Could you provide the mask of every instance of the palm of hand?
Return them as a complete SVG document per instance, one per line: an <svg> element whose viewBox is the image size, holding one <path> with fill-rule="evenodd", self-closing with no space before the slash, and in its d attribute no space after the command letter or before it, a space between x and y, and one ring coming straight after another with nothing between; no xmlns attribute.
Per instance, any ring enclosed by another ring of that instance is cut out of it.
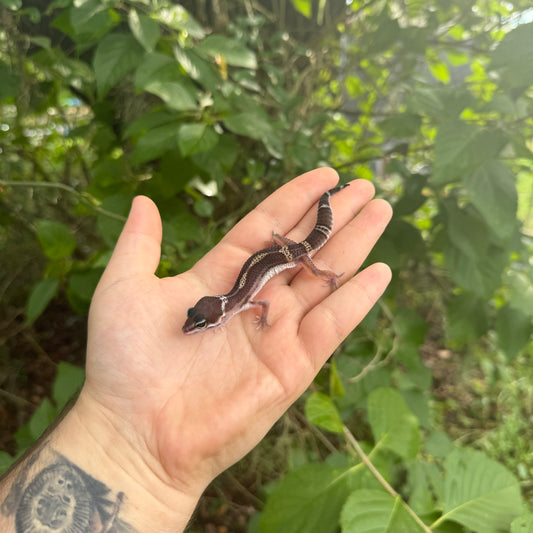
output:
<svg viewBox="0 0 533 533"><path fill-rule="evenodd" d="M383 265L375 265L350 280L390 218L390 208L382 201L369 202L374 191L368 182L356 182L333 202L336 221L334 237L319 254L338 272L345 271L340 289L330 295L327 287L306 272L292 269L275 277L261 290L261 297L271 301L269 320L272 326L265 331L255 329L253 310L238 314L223 328L189 336L180 332L186 310L201 296L223 292L231 286L243 261L260 247L277 221L283 221L279 233L285 234L294 226L299 225L292 236L299 240L312 225L316 212L313 202L336 181L334 174L327 169L320 169L294 180L275 193L242 221L190 271L175 278L158 279L153 273L159 260L160 222L155 207L142 198L144 209L131 216L95 295L90 318L86 392L91 394L139 440L171 480L200 478L207 482L242 456L258 442L275 421L305 389L336 346L366 314L388 282L389 272ZM296 192L309 195L300 208L293 207ZM365 206L355 220L353 214Z"/></svg>

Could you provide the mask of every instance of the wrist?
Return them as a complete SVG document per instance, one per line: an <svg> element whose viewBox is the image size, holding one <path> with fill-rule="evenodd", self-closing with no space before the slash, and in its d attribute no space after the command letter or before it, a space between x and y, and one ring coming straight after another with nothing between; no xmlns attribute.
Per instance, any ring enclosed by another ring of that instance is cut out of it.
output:
<svg viewBox="0 0 533 533"><path fill-rule="evenodd" d="M93 477L104 484L115 494L124 493L123 519L131 524L139 533L150 532L171 532L182 531L187 524L205 487L197 487L191 484L181 488L169 479L154 456L148 450L145 442L128 426L94 405L93 401L82 394L76 404L58 429L57 438L51 439L51 446Z"/></svg>
<svg viewBox="0 0 533 533"><path fill-rule="evenodd" d="M0 515L0 524L4 517L12 525L1 529L7 532L15 531L15 520L18 528L24 518L56 527L58 523L79 520L83 531L99 530L108 531L111 525L116 524L118 529L129 533L170 532L174 533L184 530L203 488L180 490L161 475L160 468L149 453L144 453L142 443L135 442L135 435L126 433L126 427L117 428L112 418L82 394L76 404L60 423L18 466L0 487L1 503L9 500L9 506L3 506Z"/></svg>

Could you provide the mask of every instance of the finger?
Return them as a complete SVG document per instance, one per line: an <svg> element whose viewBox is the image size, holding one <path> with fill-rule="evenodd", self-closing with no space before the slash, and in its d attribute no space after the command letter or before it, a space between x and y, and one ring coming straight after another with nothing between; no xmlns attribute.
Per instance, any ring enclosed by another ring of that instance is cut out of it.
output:
<svg viewBox="0 0 533 533"><path fill-rule="evenodd" d="M162 232L161 219L157 208L153 201L143 196L136 196L133 201L131 209L124 227L117 242L111 258L102 278L130 277L140 274L154 274L160 259Z"/></svg>
<svg viewBox="0 0 533 533"><path fill-rule="evenodd" d="M382 263L377 263L367 268L351 279L310 311L302 320L299 331L299 335L309 354L314 370L318 371L341 341L356 327L371 309L385 290L391 278L391 272L389 267Z"/></svg>
<svg viewBox="0 0 533 533"><path fill-rule="evenodd" d="M249 249L251 241L254 248L259 243L259 248L264 247L263 243L265 238L269 240L273 231L285 236L295 225L297 225L324 192L335 186L339 179L336 171L330 168L323 167L308 172L292 180L280 188L264 200L230 231L223 241L229 241L233 245Z"/></svg>
<svg viewBox="0 0 533 533"><path fill-rule="evenodd" d="M335 186L338 180L338 174L331 168L319 168L302 175L292 180L274 192L238 223L222 240L218 245L201 259L194 267L194 273L215 291L229 289L245 260L254 252L265 247L265 243L271 236L273 230L283 235L295 226L325 191Z"/></svg>
<svg viewBox="0 0 533 533"><path fill-rule="evenodd" d="M355 217L373 198L375 191L374 187L368 180L361 179L351 182L350 186L331 198L330 202L333 214L333 228L332 235L325 246L314 256L313 260L319 269L332 270L339 274L347 271L346 267L337 265L337 257L336 253L331 258L330 250L332 239L348 224L353 223ZM295 279L312 285L310 287L322 287L323 283L304 268L297 268L284 271L271 282L272 285L277 285L290 283L292 288ZM317 206L314 205L300 224L286 236L299 243L307 236L314 226L317 215ZM369 231L366 227L364 232L351 233L349 237L344 239L342 247L334 248L342 255L353 252L357 249L362 250L358 241L370 236L379 225ZM351 270L351 276L362 263L358 263L356 267ZM324 291L319 291L323 298ZM359 214L356 220L361 220ZM371 239L372 247L375 241ZM328 252L323 251L327 248Z"/></svg>
<svg viewBox="0 0 533 533"><path fill-rule="evenodd" d="M348 281L359 269L389 222L392 215L390 204L384 200L376 199L366 204L360 213L335 234L313 259L318 268L332 271L338 274L343 274L338 280L339 286ZM302 303L304 312L315 305L326 296L330 289L318 278L305 269L301 269L290 285Z"/></svg>

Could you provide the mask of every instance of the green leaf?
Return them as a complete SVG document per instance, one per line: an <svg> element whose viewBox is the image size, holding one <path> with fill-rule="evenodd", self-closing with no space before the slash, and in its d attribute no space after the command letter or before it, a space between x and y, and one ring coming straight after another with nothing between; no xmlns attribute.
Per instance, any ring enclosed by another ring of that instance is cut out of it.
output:
<svg viewBox="0 0 533 533"><path fill-rule="evenodd" d="M26 320L29 325L33 324L34 322L42 313L56 294L59 286L59 279L55 278L46 278L35 284L29 296L26 307Z"/></svg>
<svg viewBox="0 0 533 533"><path fill-rule="evenodd" d="M338 370L337 363L334 358L331 362L329 380L330 393L332 398L341 398L345 396L345 392L343 383L340 375Z"/></svg>
<svg viewBox="0 0 533 533"><path fill-rule="evenodd" d="M0 101L1 101L7 98L14 97L19 94L20 88L20 77L12 72L10 67L0 62L0 78L2 81L0 84Z"/></svg>
<svg viewBox="0 0 533 533"><path fill-rule="evenodd" d="M76 242L69 228L65 225L59 222L47 220L40 220L36 222L37 237L41 248L47 257L53 260L63 259L70 256L76 247Z"/></svg>
<svg viewBox="0 0 533 533"><path fill-rule="evenodd" d="M444 114L444 105L441 97L438 91L434 89L424 88L416 88L413 92L407 103L408 109L409 111L417 114L420 113L425 114L431 117L442 118Z"/></svg>
<svg viewBox="0 0 533 533"><path fill-rule="evenodd" d="M66 12L69 16L68 21L70 24L62 29L78 43L92 43L98 41L120 22L120 17L114 10L106 8L105 4L99 0L88 0L84 2L75 2L73 6Z"/></svg>
<svg viewBox="0 0 533 533"><path fill-rule="evenodd" d="M202 39L205 35L204 29L185 8L180 5L174 5L170 7L162 9L159 13L155 12L154 15L155 18L171 28L179 30L197 39Z"/></svg>
<svg viewBox="0 0 533 533"><path fill-rule="evenodd" d="M65 406L68 401L82 386L85 378L85 371L81 368L62 361L58 364L56 377L53 384L52 392L52 396L55 402L57 409L60 410Z"/></svg>
<svg viewBox="0 0 533 533"><path fill-rule="evenodd" d="M222 56L229 65L253 69L257 69L257 62L255 54L239 41L219 34L214 34L209 36L196 48L202 52L213 57Z"/></svg>
<svg viewBox="0 0 533 533"><path fill-rule="evenodd" d="M130 35L116 33L107 35L101 40L97 47L94 58L94 68L99 97L103 98L111 88L129 72L135 68L139 63L143 53L142 49L135 39Z"/></svg>
<svg viewBox="0 0 533 533"><path fill-rule="evenodd" d="M291 2L294 8L295 9L307 18L311 18L312 12L312 4L311 0L291 0Z"/></svg>
<svg viewBox="0 0 533 533"><path fill-rule="evenodd" d="M529 340L533 330L531 318L519 310L514 308L510 305L506 305L498 311L496 322L496 330L500 347L505 353L508 359L514 358L525 347Z"/></svg>
<svg viewBox="0 0 533 533"><path fill-rule="evenodd" d="M158 158L166 152L177 149L178 131L178 123L173 122L149 130L137 140L135 147L131 155L131 163L138 164Z"/></svg>
<svg viewBox="0 0 533 533"><path fill-rule="evenodd" d="M124 222L110 217L104 214L98 214L97 219L97 225L100 235L108 247L113 249L124 225ZM128 194L119 194L115 195L107 196L102 203L101 207L106 210L124 216L124 221L130 209L132 201L132 195Z"/></svg>
<svg viewBox="0 0 533 533"><path fill-rule="evenodd" d="M316 531L322 533L333 533L337 528L340 512L348 493L345 471L337 469L326 464L314 463L296 469L290 472L276 484L275 488L270 494L260 519L259 532L264 533L280 532L287 533L298 533Z"/></svg>
<svg viewBox="0 0 533 533"><path fill-rule="evenodd" d="M510 533L533 533L533 514L528 513L515 519L511 524L511 529Z"/></svg>
<svg viewBox="0 0 533 533"><path fill-rule="evenodd" d="M165 109L161 111L154 111L152 110L135 118L127 127L124 132L122 137L125 139L136 135L140 133L145 133L151 129L174 122L176 130L179 124L176 114Z"/></svg>
<svg viewBox="0 0 533 533"><path fill-rule="evenodd" d="M470 293L454 295L447 305L447 333L448 339L452 344L452 346L462 346L475 343L488 329L488 318L484 299Z"/></svg>
<svg viewBox="0 0 533 533"><path fill-rule="evenodd" d="M395 498L384 491L367 489L355 491L350 495L342 509L341 518L342 533L413 533L425 531L408 512L399 497Z"/></svg>
<svg viewBox="0 0 533 533"><path fill-rule="evenodd" d="M377 446L391 450L406 460L416 456L420 447L420 433L417 419L409 409L401 395L391 388L378 388L371 392L367 401L368 420Z"/></svg>
<svg viewBox="0 0 533 533"><path fill-rule="evenodd" d="M437 521L452 520L478 533L495 533L508 530L513 519L522 513L523 505L519 483L512 473L499 463L489 458L481 452L471 449L456 449L445 459L445 487L443 516Z"/></svg>
<svg viewBox="0 0 533 533"><path fill-rule="evenodd" d="M475 258L456 247L447 243L443 248L445 261L446 266L453 280L461 287L474 295L486 298L492 295L493 293L501 283L501 277L508 260L508 254L506 250L492 246L488 247L486 255Z"/></svg>
<svg viewBox="0 0 533 533"><path fill-rule="evenodd" d="M450 120L440 125L435 141L435 160L433 173L430 179L432 183L439 186L456 181L461 181L466 173L474 171L477 166L485 164L487 160L493 160L500 152L507 142L506 136L499 130L485 130L479 127L460 120Z"/></svg>
<svg viewBox="0 0 533 533"><path fill-rule="evenodd" d="M195 213L201 217L209 217L213 215L214 209L213 203L207 198L202 197L197 199L194 203L194 209Z"/></svg>
<svg viewBox="0 0 533 533"><path fill-rule="evenodd" d="M454 199L448 198L443 204L445 210L447 235L451 243L465 255L475 260L482 257L485 258L489 244L489 235L486 225L477 212L469 207L459 208Z"/></svg>
<svg viewBox="0 0 533 533"><path fill-rule="evenodd" d="M470 195L470 200L481 214L487 224L502 241L508 239L515 229L518 198L514 176L511 172L502 162L495 160L490 160L485 164L479 167L464 179L464 184Z"/></svg>
<svg viewBox="0 0 533 533"><path fill-rule="evenodd" d="M103 271L100 267L82 272L76 272L70 276L67 288L67 295L70 304L78 313L83 314L87 313L95 289Z"/></svg>
<svg viewBox="0 0 533 533"><path fill-rule="evenodd" d="M39 406L33 414L28 423L29 434L33 440L37 440L54 420L60 411L56 408L48 398L44 398Z"/></svg>
<svg viewBox="0 0 533 533"><path fill-rule="evenodd" d="M259 141L265 137L273 134L273 130L268 117L264 116L261 114L253 112L247 113L246 112L228 116L224 119L224 123L227 128L234 133L255 139Z"/></svg>
<svg viewBox="0 0 533 533"><path fill-rule="evenodd" d="M209 61L199 56L194 49L185 49L176 45L174 48L174 55L181 66L189 76L192 79L201 84L204 89L211 92L218 90L222 80L218 72Z"/></svg>
<svg viewBox="0 0 533 533"><path fill-rule="evenodd" d="M466 156L465 151L469 145L480 131L478 127L461 121L448 121L440 126L435 141L435 158L433 174L430 180L437 185L442 185L460 179L465 169L463 162Z"/></svg>
<svg viewBox="0 0 533 533"><path fill-rule="evenodd" d="M450 75L447 64L441 61L431 61L429 64L430 71L435 78L445 84L448 84L450 80Z"/></svg>
<svg viewBox="0 0 533 533"><path fill-rule="evenodd" d="M184 80L164 81L154 80L148 84L145 88L146 91L158 96L166 103L169 108L180 111L195 110L198 106L193 93L190 89L190 87Z"/></svg>
<svg viewBox="0 0 533 533"><path fill-rule="evenodd" d="M334 403L329 396L321 393L313 393L307 400L305 406L305 413L308 420L312 423L328 431L341 434L343 433L343 424L338 411Z"/></svg>
<svg viewBox="0 0 533 533"><path fill-rule="evenodd" d="M0 0L0 5L1 5L13 11L15 11L21 8L22 6L22 0Z"/></svg>
<svg viewBox="0 0 533 533"><path fill-rule="evenodd" d="M0 451L0 476L2 476L15 461L16 457L11 456L10 454L4 451Z"/></svg>
<svg viewBox="0 0 533 533"><path fill-rule="evenodd" d="M154 20L144 15L139 15L135 9L131 9L128 14L128 24L134 36L147 52L152 52L160 37L160 33L158 23Z"/></svg>
<svg viewBox="0 0 533 533"><path fill-rule="evenodd" d="M186 124L181 125L178 131L178 144L181 154L183 157L200 152L210 151L218 142L219 136L212 127L202 123Z"/></svg>
<svg viewBox="0 0 533 533"><path fill-rule="evenodd" d="M392 138L400 138L411 137L419 132L422 122L421 115L414 113L404 113L385 119L378 123L378 127L382 130L387 137Z"/></svg>
<svg viewBox="0 0 533 533"><path fill-rule="evenodd" d="M524 66L533 64L533 21L525 24L520 24L511 31L507 33L493 52L491 58L490 69L499 71L501 85L505 87L527 87L533 84L533 70Z"/></svg>
<svg viewBox="0 0 533 533"><path fill-rule="evenodd" d="M192 83L184 76L180 72L178 63L172 58L166 55L158 53L151 53L146 55L144 59L137 69L135 76L135 86L137 90L145 90L160 97L170 108L178 111L193 110L197 108L196 95L196 91Z"/></svg>

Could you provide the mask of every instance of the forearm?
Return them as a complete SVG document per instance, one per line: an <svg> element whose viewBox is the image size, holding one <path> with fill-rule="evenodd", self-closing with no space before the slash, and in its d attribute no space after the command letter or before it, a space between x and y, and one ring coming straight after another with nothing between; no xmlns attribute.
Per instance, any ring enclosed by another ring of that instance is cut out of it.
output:
<svg viewBox="0 0 533 533"><path fill-rule="evenodd" d="M23 458L0 482L0 531L4 533L48 530L67 531L109 533L117 531L134 533L167 532L183 531L194 509L199 494L186 494L162 482L142 457L138 456L125 440L104 424L93 420L87 425L75 406L60 424ZM73 529L66 528L67 523L75 525Z"/></svg>

